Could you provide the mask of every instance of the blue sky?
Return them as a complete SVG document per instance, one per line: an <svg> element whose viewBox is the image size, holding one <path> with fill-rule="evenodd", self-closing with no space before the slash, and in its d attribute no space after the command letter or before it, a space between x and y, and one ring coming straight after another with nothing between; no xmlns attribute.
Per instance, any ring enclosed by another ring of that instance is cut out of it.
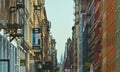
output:
<svg viewBox="0 0 120 72"><path fill-rule="evenodd" d="M63 54L65 49L65 44L68 38L72 36L72 27L74 24L73 20L74 18L74 14L73 16L74 11L73 6L74 8L74 4L73 0L46 0L45 4L47 16L48 19L51 23L51 34L53 35L53 39L54 37L56 41L56 48L58 53L57 54L58 61L60 61L61 54Z"/></svg>

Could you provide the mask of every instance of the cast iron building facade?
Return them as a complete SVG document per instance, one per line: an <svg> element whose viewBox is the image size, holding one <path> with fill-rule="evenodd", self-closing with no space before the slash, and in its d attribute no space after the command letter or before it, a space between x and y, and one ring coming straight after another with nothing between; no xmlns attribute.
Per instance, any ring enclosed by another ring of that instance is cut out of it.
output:
<svg viewBox="0 0 120 72"><path fill-rule="evenodd" d="M51 24L47 19L46 13L45 6L44 7L45 1L43 0L0 0L0 30L1 28L0 35L0 72L5 72L7 69L3 68L4 67L6 66L8 68L8 71L13 72L33 72L37 71L37 69L36 62L42 61L44 63L48 62L49 64L50 60L52 64L53 62L55 67L57 63L57 50L55 49L55 40L53 39L50 41L49 41L50 36L49 31L50 33L50 24ZM54 69L54 67L52 65L51 68L49 71ZM51 61L52 58L54 59L54 62ZM51 54L50 53L49 55L50 51L52 51ZM51 45L50 47L50 43L51 42ZM54 40L54 42L52 42L53 40ZM49 49L51 48L52 50Z"/></svg>

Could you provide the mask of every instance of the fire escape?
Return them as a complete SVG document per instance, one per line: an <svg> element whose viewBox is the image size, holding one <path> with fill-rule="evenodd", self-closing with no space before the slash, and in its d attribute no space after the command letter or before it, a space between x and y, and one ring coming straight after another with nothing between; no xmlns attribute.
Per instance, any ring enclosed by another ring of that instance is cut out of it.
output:
<svg viewBox="0 0 120 72"><path fill-rule="evenodd" d="M18 1L20 0L17 0L15 5L10 7L9 10L9 19L7 25L7 30L10 36L11 37L10 42L16 38L17 37L23 37L24 35L23 30L24 32L24 14L23 16L24 12L24 1L22 0Z"/></svg>

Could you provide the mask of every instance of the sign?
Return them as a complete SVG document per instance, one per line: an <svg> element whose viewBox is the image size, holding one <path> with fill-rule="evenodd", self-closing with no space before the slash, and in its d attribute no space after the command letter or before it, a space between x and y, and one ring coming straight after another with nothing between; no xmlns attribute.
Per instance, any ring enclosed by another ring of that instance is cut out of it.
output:
<svg viewBox="0 0 120 72"><path fill-rule="evenodd" d="M33 49L40 49L40 34L33 34L32 37L33 40L32 41Z"/></svg>
<svg viewBox="0 0 120 72"><path fill-rule="evenodd" d="M33 28L33 32L32 37L33 40L32 41L33 49L35 50L39 50L40 48L40 37L41 29L39 28Z"/></svg>
<svg viewBox="0 0 120 72"><path fill-rule="evenodd" d="M33 45L33 49L37 50L41 49L40 46L35 45L37 46Z"/></svg>
<svg viewBox="0 0 120 72"><path fill-rule="evenodd" d="M41 33L41 28L33 28L33 33L37 34L35 33Z"/></svg>

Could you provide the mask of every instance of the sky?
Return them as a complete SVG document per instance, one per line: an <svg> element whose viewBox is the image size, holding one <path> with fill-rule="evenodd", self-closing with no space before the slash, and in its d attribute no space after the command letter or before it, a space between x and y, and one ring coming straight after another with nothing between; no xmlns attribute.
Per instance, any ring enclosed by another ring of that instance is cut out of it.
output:
<svg viewBox="0 0 120 72"><path fill-rule="evenodd" d="M58 62L60 62L60 59L61 55L64 55L65 47L65 43L66 43L68 38L70 37L71 39L72 35L72 27L74 24L74 20L73 22L74 17L73 12L74 14L74 7L73 9L74 5L74 1L72 0L46 0L45 3L46 12L48 20L51 22L51 34L56 41L56 45L57 53Z"/></svg>

